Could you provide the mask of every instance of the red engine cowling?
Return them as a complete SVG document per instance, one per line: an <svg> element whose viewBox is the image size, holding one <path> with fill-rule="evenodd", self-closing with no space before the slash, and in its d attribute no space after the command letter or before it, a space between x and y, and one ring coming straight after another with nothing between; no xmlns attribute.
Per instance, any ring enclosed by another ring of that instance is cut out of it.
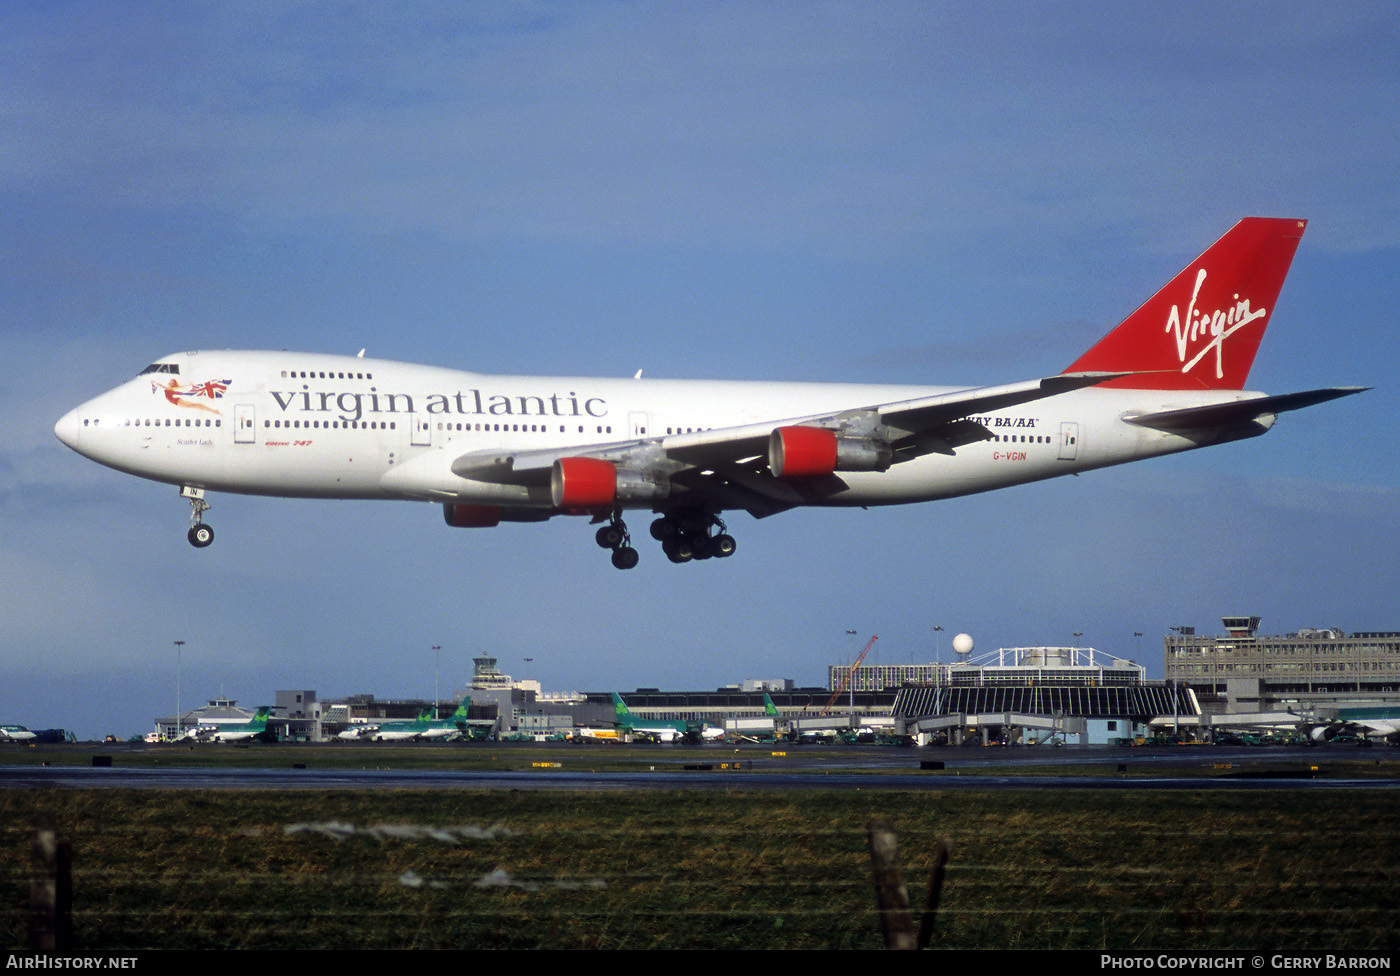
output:
<svg viewBox="0 0 1400 976"><path fill-rule="evenodd" d="M459 503L444 503L444 519L449 526L469 528L478 527L495 527L501 522L503 511L499 506L476 505Z"/></svg>
<svg viewBox="0 0 1400 976"><path fill-rule="evenodd" d="M887 471L893 460L893 449L888 441L871 437L838 436L834 430L816 427L790 426L775 429L770 436L769 451L769 466L774 476L792 478L828 476L835 471Z"/></svg>
<svg viewBox="0 0 1400 976"><path fill-rule="evenodd" d="M591 458L574 457L558 459L554 462L551 473L551 497L555 508L567 510L583 510L612 507L617 495L617 468L612 462Z"/></svg>
<svg viewBox="0 0 1400 976"><path fill-rule="evenodd" d="M808 477L829 475L836 469L837 457L837 440L835 432L829 429L797 426L775 428L770 436L769 451L769 468L776 477Z"/></svg>

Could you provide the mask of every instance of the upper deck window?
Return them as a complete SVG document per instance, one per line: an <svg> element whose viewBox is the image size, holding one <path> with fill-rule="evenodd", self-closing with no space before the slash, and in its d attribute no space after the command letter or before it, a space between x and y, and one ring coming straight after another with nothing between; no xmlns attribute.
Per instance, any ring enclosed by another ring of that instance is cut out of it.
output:
<svg viewBox="0 0 1400 976"><path fill-rule="evenodd" d="M164 373L178 375L180 372L179 365L175 363L154 363L143 369L139 375L144 375L154 373Z"/></svg>

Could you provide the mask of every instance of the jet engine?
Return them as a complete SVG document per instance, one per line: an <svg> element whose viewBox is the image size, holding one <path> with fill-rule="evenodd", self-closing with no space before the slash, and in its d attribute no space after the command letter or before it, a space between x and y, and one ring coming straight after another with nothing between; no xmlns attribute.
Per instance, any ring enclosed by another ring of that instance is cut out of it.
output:
<svg viewBox="0 0 1400 976"><path fill-rule="evenodd" d="M768 458L769 468L775 476L792 478L830 475L835 471L885 471L891 466L893 451L888 442L874 438L842 437L835 431L827 428L789 426L774 429L770 435Z"/></svg>
<svg viewBox="0 0 1400 976"><path fill-rule="evenodd" d="M556 508L568 511L581 511L615 507L619 503L656 501L668 497L670 492L669 478L655 473L622 468L610 461L583 457L571 457L555 460L551 471L551 499Z"/></svg>
<svg viewBox="0 0 1400 976"><path fill-rule="evenodd" d="M447 524L452 527L475 528L494 527L503 521L508 522L533 522L544 521L550 518L552 513L544 508L505 507L493 505L486 505L452 502L443 503L444 517Z"/></svg>
<svg viewBox="0 0 1400 976"><path fill-rule="evenodd" d="M458 503L444 503L444 519L449 526L470 528L483 527L496 527L502 519L502 510L501 506L477 505Z"/></svg>

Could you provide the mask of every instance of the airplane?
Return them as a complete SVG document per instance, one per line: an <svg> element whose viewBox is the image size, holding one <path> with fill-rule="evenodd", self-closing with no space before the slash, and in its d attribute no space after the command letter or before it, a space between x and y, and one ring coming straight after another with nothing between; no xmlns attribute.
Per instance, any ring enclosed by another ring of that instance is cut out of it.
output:
<svg viewBox="0 0 1400 976"><path fill-rule="evenodd" d="M1374 739L1400 744L1400 711L1393 707L1376 707L1361 707L1339 710L1335 721L1310 729L1309 736L1314 742L1327 742L1341 735L1369 740Z"/></svg>
<svg viewBox="0 0 1400 976"><path fill-rule="evenodd" d="M370 735L371 741L388 741L411 740L419 738L429 727L432 721L432 708L422 708L415 719L402 721L383 723Z"/></svg>
<svg viewBox="0 0 1400 976"><path fill-rule="evenodd" d="M1400 711L1392 707L1359 708L1341 709L1338 713L1338 719L1361 729L1367 738L1376 738L1395 743L1400 742Z"/></svg>
<svg viewBox="0 0 1400 976"><path fill-rule="evenodd" d="M619 694L614 691L612 698L619 729L665 743L672 743L689 739L713 740L723 737L725 731L721 728L710 726L702 721L672 720L642 720L633 715Z"/></svg>
<svg viewBox="0 0 1400 976"><path fill-rule="evenodd" d="M480 720L472 721L467 718L470 701L469 697L461 700L453 714L446 719L436 720L432 718L433 708L422 709L414 720L388 723L367 727L358 725L339 734L339 738L346 739L369 738L374 741L419 740L449 739L470 734L472 726L494 726L494 722Z"/></svg>
<svg viewBox="0 0 1400 976"><path fill-rule="evenodd" d="M740 741L757 742L771 742L776 739L781 715L768 692L764 691L762 696L764 705L763 718L726 720L726 731Z"/></svg>
<svg viewBox="0 0 1400 976"><path fill-rule="evenodd" d="M357 741L365 739L371 739L374 733L378 731L379 726L371 724L355 724L343 730L336 735L338 739L346 741Z"/></svg>
<svg viewBox="0 0 1400 976"><path fill-rule="evenodd" d="M191 738L197 741L222 742L244 741L254 739L267 742L275 741L275 735L266 727L270 711L270 706L262 706L257 709L253 717L247 723L209 725L189 730L180 738Z"/></svg>
<svg viewBox="0 0 1400 976"><path fill-rule="evenodd" d="M453 714L446 719L429 721L426 728L419 737L423 739L445 739L464 735L467 731L469 723L468 712L470 701L470 697L465 697L460 702Z"/></svg>
<svg viewBox="0 0 1400 976"><path fill-rule="evenodd" d="M32 742L37 738L36 733L20 725L2 725L0 729L0 742Z"/></svg>
<svg viewBox="0 0 1400 976"><path fill-rule="evenodd" d="M60 441L87 458L130 474L175 485L191 507L189 542L200 549L213 542L208 491L294 497L418 500L440 504L449 527L479 528L572 515L592 518L596 541L622 570L639 564L623 512L651 511L650 533L673 563L732 556L737 546L722 515L741 510L759 519L804 506L883 506L956 497L1261 435L1284 413L1359 392L1366 387L1333 387L1280 395L1244 391L1244 385L1304 229L1305 220L1250 217L1243 219L1112 331L1059 374L1004 385L958 387L497 376L349 356L289 352L189 351L164 356L121 385L69 411L54 426Z"/></svg>

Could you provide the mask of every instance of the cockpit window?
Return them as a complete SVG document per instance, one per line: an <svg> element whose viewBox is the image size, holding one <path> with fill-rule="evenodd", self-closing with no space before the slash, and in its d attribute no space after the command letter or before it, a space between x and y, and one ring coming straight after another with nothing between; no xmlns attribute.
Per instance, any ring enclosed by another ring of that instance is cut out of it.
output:
<svg viewBox="0 0 1400 976"><path fill-rule="evenodd" d="M144 375L154 373L165 373L178 375L180 372L179 365L175 363L154 363L143 369L139 375Z"/></svg>

